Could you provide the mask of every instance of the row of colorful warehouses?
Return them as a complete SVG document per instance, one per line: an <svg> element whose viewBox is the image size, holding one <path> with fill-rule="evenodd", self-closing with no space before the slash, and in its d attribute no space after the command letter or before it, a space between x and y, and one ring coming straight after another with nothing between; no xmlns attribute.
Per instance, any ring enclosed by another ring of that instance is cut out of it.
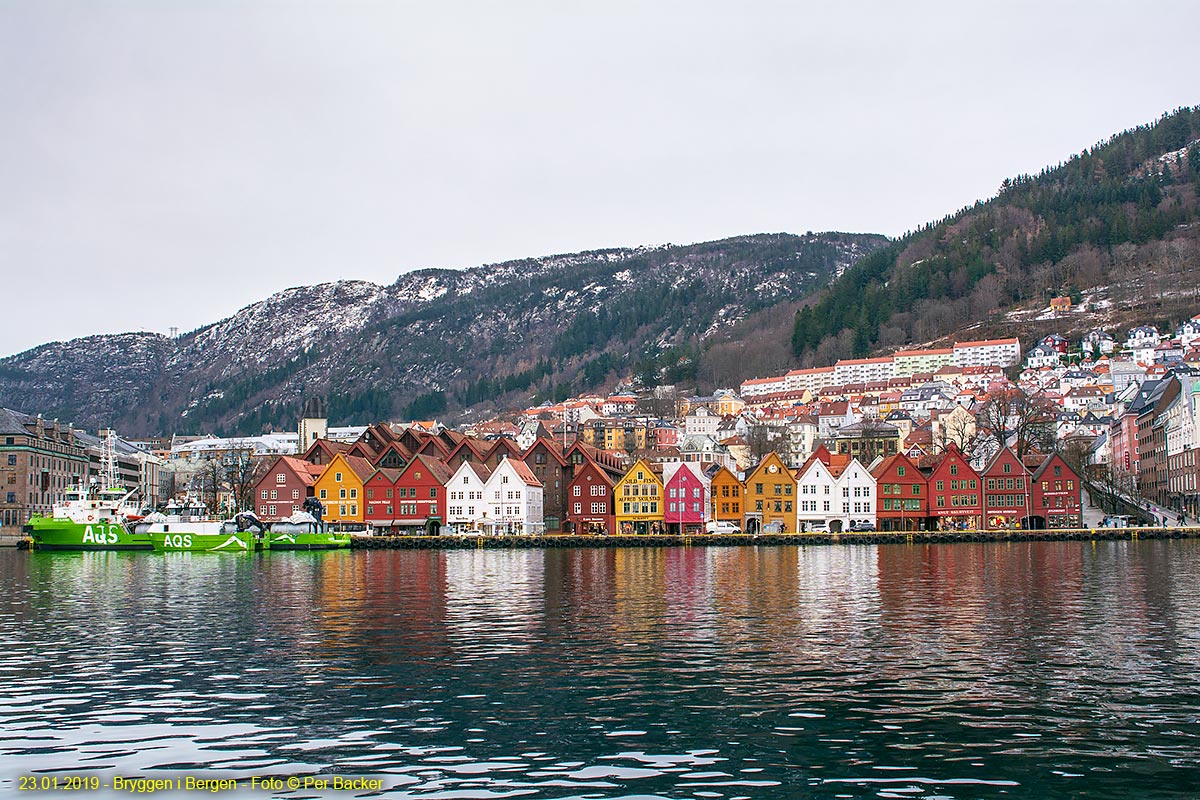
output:
<svg viewBox="0 0 1200 800"><path fill-rule="evenodd" d="M567 446L541 436L523 451L512 439L480 440L447 429L435 434L411 427L399 433L386 425L374 425L351 444L318 439L302 455L276 458L253 489L257 513L270 522L298 513L307 497L320 500L327 524L369 528L377 533L592 534L701 533L709 522L723 522L744 532L787 532L877 527L881 530L1067 528L1082 526L1080 478L1059 454L1019 456L1008 448L1000 450L978 471L953 445L938 457L914 460L901 453L866 465L820 446L802 466L792 471L776 453L769 453L741 479L724 466L679 461L660 463L639 459L630 466L624 454L597 449L579 440Z"/></svg>

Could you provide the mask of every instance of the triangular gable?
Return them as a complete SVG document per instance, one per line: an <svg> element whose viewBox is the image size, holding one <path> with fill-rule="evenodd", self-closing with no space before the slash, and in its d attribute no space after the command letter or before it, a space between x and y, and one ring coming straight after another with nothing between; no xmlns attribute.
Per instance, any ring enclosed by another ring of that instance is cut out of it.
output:
<svg viewBox="0 0 1200 800"><path fill-rule="evenodd" d="M548 452L560 466L566 466L568 463L561 449L561 445L552 439L544 436L539 436L524 452L521 456L521 460L527 460L537 447L541 445L543 450Z"/></svg>
<svg viewBox="0 0 1200 800"><path fill-rule="evenodd" d="M418 431L412 427L408 427L399 435L398 440L403 446L413 453L418 452L425 441L429 436L427 433Z"/></svg>
<svg viewBox="0 0 1200 800"><path fill-rule="evenodd" d="M485 449L478 445L471 437L463 437L444 460L453 465L461 464L465 461L476 463L482 463L484 460L484 455Z"/></svg>
<svg viewBox="0 0 1200 800"><path fill-rule="evenodd" d="M342 442L337 442L327 439L317 439L310 445L301 458L308 463L323 465L328 465L338 453L347 451L350 446Z"/></svg>
<svg viewBox="0 0 1200 800"><path fill-rule="evenodd" d="M494 469L504 457L508 457L518 459L522 459L522 453L518 445L512 439L506 438L497 439L485 455L484 460L487 465Z"/></svg>
<svg viewBox="0 0 1200 800"><path fill-rule="evenodd" d="M376 467L384 467L396 469L403 469L414 455L397 440L388 444L377 456L373 461Z"/></svg>
<svg viewBox="0 0 1200 800"><path fill-rule="evenodd" d="M400 480L407 479L419 471L430 476L441 485L445 486L455 472L444 460L429 455L417 454L401 472Z"/></svg>
<svg viewBox="0 0 1200 800"><path fill-rule="evenodd" d="M435 436L431 436L426 441L417 451L417 454L435 457L444 460L449 454L450 450L442 440Z"/></svg>
<svg viewBox="0 0 1200 800"><path fill-rule="evenodd" d="M751 472L747 479L747 483L757 482L756 477L761 474L780 474L784 475L794 482L795 477L777 453L771 450ZM775 471L771 472L771 467L775 467Z"/></svg>

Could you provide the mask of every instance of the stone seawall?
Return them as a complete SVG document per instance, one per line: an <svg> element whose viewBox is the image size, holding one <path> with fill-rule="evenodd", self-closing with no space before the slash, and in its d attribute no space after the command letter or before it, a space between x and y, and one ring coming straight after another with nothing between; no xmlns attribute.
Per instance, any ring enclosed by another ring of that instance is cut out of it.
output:
<svg viewBox="0 0 1200 800"><path fill-rule="evenodd" d="M353 535L351 541L352 549L514 549L572 547L591 547L764 546L797 545L908 544L974 542L1068 541L1200 538L1200 527L1173 527L1169 528L1118 528L1072 529L1010 532L1004 531L966 531L868 532L738 535L577 536L573 535L513 536L383 536Z"/></svg>

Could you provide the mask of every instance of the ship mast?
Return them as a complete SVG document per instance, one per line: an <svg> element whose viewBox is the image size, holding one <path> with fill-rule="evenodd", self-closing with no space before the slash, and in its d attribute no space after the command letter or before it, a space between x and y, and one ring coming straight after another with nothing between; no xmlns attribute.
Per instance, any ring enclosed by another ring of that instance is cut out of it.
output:
<svg viewBox="0 0 1200 800"><path fill-rule="evenodd" d="M116 432L110 428L106 432L103 442L104 443L102 473L102 488L115 488L119 487L116 457Z"/></svg>

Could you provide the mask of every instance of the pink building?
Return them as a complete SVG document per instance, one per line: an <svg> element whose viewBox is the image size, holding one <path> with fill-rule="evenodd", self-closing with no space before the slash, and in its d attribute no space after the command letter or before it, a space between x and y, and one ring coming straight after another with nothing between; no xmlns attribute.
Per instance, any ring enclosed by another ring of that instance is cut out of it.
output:
<svg viewBox="0 0 1200 800"><path fill-rule="evenodd" d="M673 533L689 534L702 533L710 500L708 483L701 475L696 464L688 462L669 462L664 464L664 520L668 532Z"/></svg>

